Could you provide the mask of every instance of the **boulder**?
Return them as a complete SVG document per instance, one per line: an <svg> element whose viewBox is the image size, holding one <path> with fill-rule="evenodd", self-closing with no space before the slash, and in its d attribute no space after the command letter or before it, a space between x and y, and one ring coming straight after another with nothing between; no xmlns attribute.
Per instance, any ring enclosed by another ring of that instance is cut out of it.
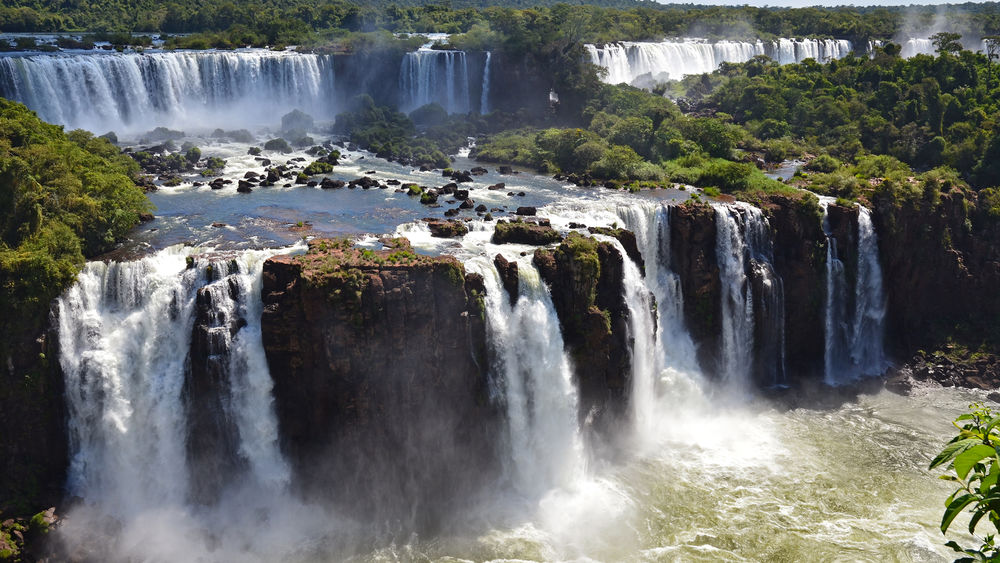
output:
<svg viewBox="0 0 1000 563"><path fill-rule="evenodd" d="M425 220L430 230L433 237L444 238L457 238L465 235L470 231L464 222L456 220L442 220L431 219Z"/></svg>
<svg viewBox="0 0 1000 563"><path fill-rule="evenodd" d="M505 244L510 243L542 246L560 242L563 237L549 225L544 225L534 222L518 221L498 221L492 239L493 244Z"/></svg>

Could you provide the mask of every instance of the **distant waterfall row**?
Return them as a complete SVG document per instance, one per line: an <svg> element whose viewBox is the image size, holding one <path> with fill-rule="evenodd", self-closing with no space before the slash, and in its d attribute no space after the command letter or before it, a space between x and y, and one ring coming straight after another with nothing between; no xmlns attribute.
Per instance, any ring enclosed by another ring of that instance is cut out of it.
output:
<svg viewBox="0 0 1000 563"><path fill-rule="evenodd" d="M604 81L614 84L625 82L636 86L649 87L658 82L677 80L686 75L714 72L723 62L739 63L748 61L757 55L765 55L782 64L798 63L808 58L822 62L847 56L854 48L848 40L782 39L771 41L721 41L713 43L692 39L688 40L656 42L622 42L603 45L586 45L592 63L608 70Z"/></svg>
<svg viewBox="0 0 1000 563"><path fill-rule="evenodd" d="M230 52L207 52L79 54L46 54L0 57L0 96L24 103L43 119L72 128L84 128L100 133L110 130L147 130L159 125L182 128L203 126L207 123L226 128L273 124L276 116L296 107L319 116L332 116L328 95L335 82L331 59L324 56L256 50Z"/></svg>
<svg viewBox="0 0 1000 563"><path fill-rule="evenodd" d="M129 53L15 54L0 57L0 97L24 103L47 121L100 134L112 130L119 132L143 132L159 126L190 130L252 128L275 125L278 117L293 109L300 109L321 120L332 119L340 109L340 101L361 93L354 84L337 84L333 56L251 49L230 51ZM490 108L491 53L486 53L483 67L470 71L470 58L464 52L423 50L404 55L398 75L398 98L401 109L408 112L429 103L438 103L450 113L487 112Z"/></svg>

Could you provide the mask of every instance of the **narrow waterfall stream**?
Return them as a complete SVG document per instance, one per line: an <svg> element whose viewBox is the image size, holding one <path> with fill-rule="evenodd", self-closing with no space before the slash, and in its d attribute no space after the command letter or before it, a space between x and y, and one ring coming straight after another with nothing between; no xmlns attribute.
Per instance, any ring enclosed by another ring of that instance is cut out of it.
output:
<svg viewBox="0 0 1000 563"><path fill-rule="evenodd" d="M481 92L479 113L483 115L489 114L491 109L489 103L490 94L491 64L492 52L488 51L486 53L483 71L483 79Z"/></svg>
<svg viewBox="0 0 1000 563"><path fill-rule="evenodd" d="M883 342L885 329L886 299L883 286L877 239L869 210L858 204L856 260L854 292L850 293L846 267L838 251L840 243L833 234L829 214L829 206L835 203L834 198L820 197L820 203L824 212L823 225L827 235L826 278L824 380L829 385L840 385L852 382L863 376L881 375L887 366Z"/></svg>

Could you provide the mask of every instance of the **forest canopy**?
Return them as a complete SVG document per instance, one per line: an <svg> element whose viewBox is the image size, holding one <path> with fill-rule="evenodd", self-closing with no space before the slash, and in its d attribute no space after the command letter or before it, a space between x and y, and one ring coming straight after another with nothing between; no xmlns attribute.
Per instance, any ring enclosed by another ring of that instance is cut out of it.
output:
<svg viewBox="0 0 1000 563"><path fill-rule="evenodd" d="M149 202L132 180L138 165L107 140L79 130L65 133L61 127L43 122L23 105L0 98L0 209L5 210L0 216L0 285L5 298L0 309L4 324L0 334L11 334L8 330L17 323L42 320L50 301L74 280L85 259L107 251L139 222L141 214L149 210Z"/></svg>

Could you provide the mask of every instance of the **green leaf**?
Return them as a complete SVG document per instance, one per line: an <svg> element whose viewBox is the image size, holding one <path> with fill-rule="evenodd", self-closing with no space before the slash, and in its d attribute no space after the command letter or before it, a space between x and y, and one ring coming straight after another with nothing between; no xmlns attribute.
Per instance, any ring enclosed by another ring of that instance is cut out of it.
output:
<svg viewBox="0 0 1000 563"><path fill-rule="evenodd" d="M983 516L984 516L991 511L988 507L979 507L974 513L970 521L968 529L970 534L974 534L976 526Z"/></svg>
<svg viewBox="0 0 1000 563"><path fill-rule="evenodd" d="M1000 466L995 459L991 464L990 472L981 480L980 491L982 494L986 494L991 488L995 486L1000 475Z"/></svg>
<svg viewBox="0 0 1000 563"><path fill-rule="evenodd" d="M996 458L996 451L993 447L982 444L979 444L968 449L955 457L954 466L955 471L959 478L965 479L974 465L984 458L992 456Z"/></svg>
<svg viewBox="0 0 1000 563"><path fill-rule="evenodd" d="M931 462L929 469L932 469L955 458L959 454L978 444L982 441L974 438L969 438L948 444Z"/></svg>
<svg viewBox="0 0 1000 563"><path fill-rule="evenodd" d="M943 533L946 533L951 524L957 515L967 506L975 500L974 495L966 494L955 499L948 505L943 516L940 528Z"/></svg>

